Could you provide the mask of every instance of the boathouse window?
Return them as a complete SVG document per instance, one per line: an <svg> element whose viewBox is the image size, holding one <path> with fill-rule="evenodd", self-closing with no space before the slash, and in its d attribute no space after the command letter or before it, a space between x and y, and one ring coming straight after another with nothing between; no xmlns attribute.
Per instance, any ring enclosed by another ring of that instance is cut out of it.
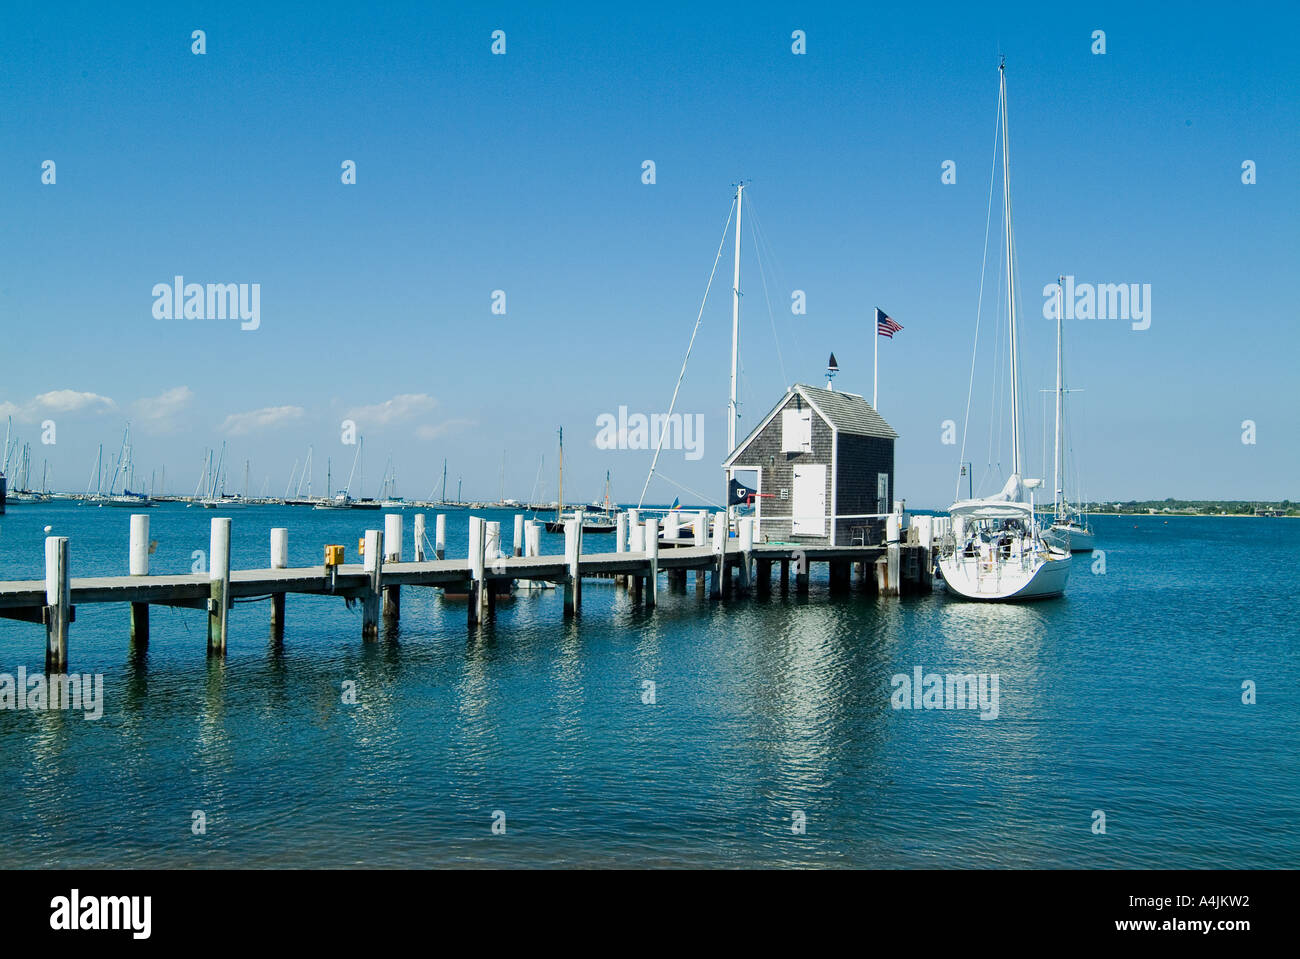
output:
<svg viewBox="0 0 1300 959"><path fill-rule="evenodd" d="M812 412L810 408L789 409L782 412L782 452L789 453L812 452Z"/></svg>

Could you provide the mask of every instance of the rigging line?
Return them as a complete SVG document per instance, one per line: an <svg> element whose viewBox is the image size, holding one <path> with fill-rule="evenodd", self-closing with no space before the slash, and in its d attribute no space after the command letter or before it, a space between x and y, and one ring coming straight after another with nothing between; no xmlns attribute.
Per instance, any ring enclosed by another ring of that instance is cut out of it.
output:
<svg viewBox="0 0 1300 959"><path fill-rule="evenodd" d="M723 230L718 250L709 278L678 379L675 385L667 416L671 417L699 329L707 300L725 244L730 223L736 207L736 200L734 199ZM638 502L638 509L644 500L649 483L655 472L666 430L661 430L658 439L654 456Z"/></svg>
<svg viewBox="0 0 1300 959"><path fill-rule="evenodd" d="M991 365L992 375L992 388L990 392L990 415L989 419L986 475L993 470L995 460L998 466L996 473L999 484L1002 480L1001 459L1002 434L996 430L996 424L1002 421L1003 356L1002 349L1004 344L1000 333L1003 314L1002 309L1001 296L1005 259L1005 243L1000 242L995 304L994 345L994 357Z"/></svg>
<svg viewBox="0 0 1300 959"><path fill-rule="evenodd" d="M971 400L973 393L973 381L975 372L983 292L986 274L988 238L991 221L991 208L996 167L998 140L1000 125L995 122L995 133L993 149L994 154L993 165L991 169L988 208L986 214L986 228L980 280L979 299L977 305L977 323L968 390L968 395L959 465L964 462L970 414ZM957 480L957 490L954 499L960 499L960 471Z"/></svg>
<svg viewBox="0 0 1300 959"><path fill-rule="evenodd" d="M781 286L788 286L784 272L780 262L765 231L761 217L757 213L757 209L752 208L751 224L757 229L758 241L766 252L767 259L772 265L774 283L779 282ZM793 321L790 326L791 335L800 364L805 366L807 358L797 332L797 325ZM782 389L786 388L791 384L787 381L782 383ZM751 208L753 203L751 198Z"/></svg>
<svg viewBox="0 0 1300 959"><path fill-rule="evenodd" d="M722 509L722 506L704 494L674 480L670 477L664 474L660 474L661 478L667 482L692 495L699 498L700 501L706 505Z"/></svg>
<svg viewBox="0 0 1300 959"><path fill-rule="evenodd" d="M784 388L789 386L784 365L783 356L774 318L762 256L754 219L752 215L752 201L751 203L751 234L754 238L755 252L755 257L757 261L772 332L782 378L781 384Z"/></svg>

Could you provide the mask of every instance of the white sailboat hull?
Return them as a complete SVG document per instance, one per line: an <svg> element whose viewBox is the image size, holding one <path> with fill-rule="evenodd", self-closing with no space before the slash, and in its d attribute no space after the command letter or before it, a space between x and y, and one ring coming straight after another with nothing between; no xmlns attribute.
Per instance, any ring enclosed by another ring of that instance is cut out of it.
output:
<svg viewBox="0 0 1300 959"><path fill-rule="evenodd" d="M1092 552L1095 546L1095 534L1089 529L1071 525L1054 525L1043 532L1043 539L1050 545L1059 549L1071 552Z"/></svg>
<svg viewBox="0 0 1300 959"><path fill-rule="evenodd" d="M1069 555L1052 551L1023 565L1018 562L989 563L982 557L966 557L959 552L940 559L939 566L948 590L967 599L993 601L1010 601L1052 598L1063 595L1068 580L1071 564Z"/></svg>

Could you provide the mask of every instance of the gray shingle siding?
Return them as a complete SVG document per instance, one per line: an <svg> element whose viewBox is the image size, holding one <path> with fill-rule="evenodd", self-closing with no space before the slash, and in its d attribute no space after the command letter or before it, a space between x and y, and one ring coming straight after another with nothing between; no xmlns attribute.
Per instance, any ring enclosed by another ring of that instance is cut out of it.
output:
<svg viewBox="0 0 1300 959"><path fill-rule="evenodd" d="M884 472L889 476L889 498L893 499L894 431L859 397L800 386L787 395L764 425L739 446L734 461L738 467L753 467L761 470L761 536L767 540L823 545L832 543L832 515L876 513L877 474ZM827 466L826 503L827 515L826 534L821 536L794 535L791 530L794 467L801 464L819 464ZM812 452L783 453L783 411L790 409L806 409L812 407ZM867 527L865 541L872 544L883 539L883 522L857 519L841 519L834 522L834 543L850 545L856 528ZM833 417L848 430L862 430L874 435L861 435L848 431L840 431L834 464L832 453L834 432L822 415ZM799 391L810 390L807 397Z"/></svg>

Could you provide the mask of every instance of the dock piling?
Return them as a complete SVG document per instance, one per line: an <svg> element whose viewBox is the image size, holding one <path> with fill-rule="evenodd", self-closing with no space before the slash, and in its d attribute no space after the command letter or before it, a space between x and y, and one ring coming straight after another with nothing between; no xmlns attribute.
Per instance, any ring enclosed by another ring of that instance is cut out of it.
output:
<svg viewBox="0 0 1300 959"><path fill-rule="evenodd" d="M72 615L69 569L69 541L67 537L48 536L45 541L45 557L46 563L44 616L47 632L46 673L62 673L67 671L67 652L68 630Z"/></svg>
<svg viewBox="0 0 1300 959"><path fill-rule="evenodd" d="M230 547L231 519L227 517L216 517L211 520L209 562L208 637L208 652L223 657L226 651L228 631L228 615L230 607L229 585L230 579Z"/></svg>
<svg viewBox="0 0 1300 959"><path fill-rule="evenodd" d="M467 616L468 625L472 627L481 622L486 598L484 588L486 523L482 518L470 516L468 530L469 546L470 585L467 600L468 611ZM443 516L439 515L439 535L442 536Z"/></svg>
<svg viewBox="0 0 1300 959"><path fill-rule="evenodd" d="M129 574L133 576L147 576L149 572L149 514L132 514L130 518L129 561ZM131 605L130 622L130 640L138 649L148 644L149 636L149 604L134 601Z"/></svg>
<svg viewBox="0 0 1300 959"><path fill-rule="evenodd" d="M755 520L751 517L745 517L740 520L739 534L741 554L740 579L740 586L742 593L746 594L750 592L752 583L751 576L751 569L754 540Z"/></svg>
<svg viewBox="0 0 1300 959"><path fill-rule="evenodd" d="M422 513L417 513L414 517L413 525L414 557L415 562L425 562L425 515Z"/></svg>
<svg viewBox="0 0 1300 959"><path fill-rule="evenodd" d="M645 599L647 607L655 607L657 600L657 584L659 552L658 520L651 518L646 521L645 537L646 541L646 550L649 561L649 570L647 576L647 587Z"/></svg>
<svg viewBox="0 0 1300 959"><path fill-rule="evenodd" d="M378 639L383 558L383 532L376 529L366 530L364 539L365 553L363 560L363 570L368 576L367 588L363 596L362 607L362 632L363 640Z"/></svg>
<svg viewBox="0 0 1300 959"><path fill-rule="evenodd" d="M436 514L435 523L435 559L440 560L445 559L446 530L446 518L445 514Z"/></svg>
<svg viewBox="0 0 1300 959"><path fill-rule="evenodd" d="M722 595L722 580L725 563L725 550L728 531L726 513L714 513L712 531L712 551L714 555L710 593L710 599L720 599Z"/></svg>
<svg viewBox="0 0 1300 959"><path fill-rule="evenodd" d="M385 552L384 562L401 563L403 548L403 519L401 513L389 513L384 516L384 536L383 540ZM383 616L387 619L396 619L400 617L400 586L392 585L383 587Z"/></svg>
<svg viewBox="0 0 1300 959"><path fill-rule="evenodd" d="M524 517L522 513L518 513L514 516L513 539L513 555L518 558L524 554Z"/></svg>
<svg viewBox="0 0 1300 959"><path fill-rule="evenodd" d="M564 588L564 613L576 615L581 611L581 582L580 565L582 530L582 514L580 510L574 519L565 521L564 529L566 573Z"/></svg>
<svg viewBox="0 0 1300 959"><path fill-rule="evenodd" d="M270 533L270 560L272 569L280 569L287 568L288 548L288 528L273 528ZM271 629L273 637L277 642L283 640L285 621L285 592L274 592L271 597Z"/></svg>

